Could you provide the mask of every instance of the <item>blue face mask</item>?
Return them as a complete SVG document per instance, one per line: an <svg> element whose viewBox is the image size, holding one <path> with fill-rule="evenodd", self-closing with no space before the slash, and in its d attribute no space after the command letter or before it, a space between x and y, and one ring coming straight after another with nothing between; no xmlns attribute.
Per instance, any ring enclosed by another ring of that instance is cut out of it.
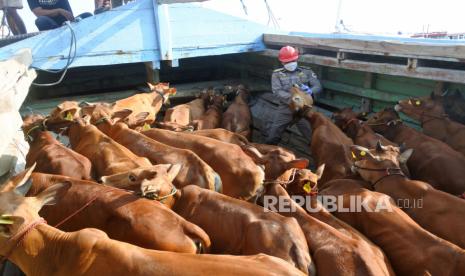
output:
<svg viewBox="0 0 465 276"><path fill-rule="evenodd" d="M290 63L286 63L284 66L284 68L288 71L292 72L296 70L298 66L298 63L296 62L288 62Z"/></svg>

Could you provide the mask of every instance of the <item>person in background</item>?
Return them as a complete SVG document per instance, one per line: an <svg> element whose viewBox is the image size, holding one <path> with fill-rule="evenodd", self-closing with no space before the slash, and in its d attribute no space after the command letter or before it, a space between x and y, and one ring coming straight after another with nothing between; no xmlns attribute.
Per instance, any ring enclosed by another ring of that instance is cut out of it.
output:
<svg viewBox="0 0 465 276"><path fill-rule="evenodd" d="M28 0L28 3L31 10L37 17L35 23L37 27L40 31L43 31L57 28L63 25L64 21L75 21L75 18L68 0ZM78 16L81 19L92 16L92 13L84 13Z"/></svg>
<svg viewBox="0 0 465 276"><path fill-rule="evenodd" d="M313 98L322 91L322 87L315 73L309 68L299 67L297 62L299 55L298 50L290 46L284 46L279 53L279 60L283 66L283 68L278 69L273 72L271 81L272 91L275 96L279 101L279 105L276 111L267 136L266 143L269 144L276 145L280 142L282 134L285 130L293 121L293 114L289 107L290 98L291 98L290 90L294 85L298 85L301 90L313 96ZM299 130L304 137L309 140L311 139L311 127L307 120L301 118L296 124Z"/></svg>
<svg viewBox="0 0 465 276"><path fill-rule="evenodd" d="M109 10L112 9L112 1L110 0L94 0L95 5L95 9L94 14L98 14Z"/></svg>
<svg viewBox="0 0 465 276"><path fill-rule="evenodd" d="M17 9L22 9L23 7L22 0L0 0L0 10L3 10L4 14L6 11L6 19L9 27L13 35L26 34L27 32L26 27L22 19L19 15L17 11Z"/></svg>

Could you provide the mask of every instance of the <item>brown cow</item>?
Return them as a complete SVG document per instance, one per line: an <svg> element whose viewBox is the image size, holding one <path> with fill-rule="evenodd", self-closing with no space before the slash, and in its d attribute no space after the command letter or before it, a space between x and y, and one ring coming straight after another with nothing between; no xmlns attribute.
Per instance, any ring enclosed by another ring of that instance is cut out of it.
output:
<svg viewBox="0 0 465 276"><path fill-rule="evenodd" d="M353 111L352 108L345 108L337 112L333 112L333 117L336 125L347 134L348 137L352 139L355 144L365 147L370 148L374 148L379 140L385 145L389 145L396 146L398 145L388 140L381 135L374 132L369 126L365 124L359 119L363 114L358 114Z"/></svg>
<svg viewBox="0 0 465 276"><path fill-rule="evenodd" d="M465 157L444 143L440 141L425 135L403 124L400 120L399 116L395 110L390 107L379 112L366 122L377 132L382 134L388 139L398 144L405 144L406 147L414 150L412 156L407 162L412 178L426 182L435 188L455 195L459 195L465 193L465 169Z"/></svg>
<svg viewBox="0 0 465 276"><path fill-rule="evenodd" d="M223 193L232 197L243 199L249 199L253 197L262 186L264 178L264 171L254 163L252 159L244 153L240 147L236 145L222 142L217 140L192 134L156 129L150 129L141 133L157 141L174 147L186 149L193 151L216 171L221 177L223 189Z"/></svg>
<svg viewBox="0 0 465 276"><path fill-rule="evenodd" d="M86 208L79 212L69 220L62 224L59 228L65 231L74 231L88 227L96 228L106 232L111 238L130 243L147 248L179 252L192 253L208 250L210 243L208 236L203 230L182 218L158 202L137 197L136 195L122 190L92 182L78 180L62 176L33 173L32 178L33 183L28 195L35 195L57 183L68 182L72 184L66 197L62 198L57 205L44 208L40 213L51 225L57 224L90 202Z"/></svg>
<svg viewBox="0 0 465 276"><path fill-rule="evenodd" d="M352 162L350 156L350 151L349 146L353 145L352 140L345 135L331 120L321 113L312 111L310 108L302 109L301 114L310 122L312 129L312 136L310 148L317 167L323 164L326 164L325 173L319 185L323 185L328 181L334 179L343 178L352 175L351 168ZM294 95L292 99L295 105L300 105L300 102L294 102Z"/></svg>
<svg viewBox="0 0 465 276"><path fill-rule="evenodd" d="M396 206L392 199L385 195L362 188L367 185L361 180L339 179L328 182L324 190L320 190L321 196L337 196L338 200L337 205L346 208L353 206L354 198L358 197L357 202L361 202L360 211L337 211L332 214L361 232L383 250L389 259L397 275L463 275L465 271L465 251L457 246L436 236L425 230L416 223L406 214Z"/></svg>
<svg viewBox="0 0 465 276"><path fill-rule="evenodd" d="M444 142L457 151L465 155L465 126L449 119L443 108L443 102L442 98L435 96L433 92L430 97L418 98L413 98L400 101L398 103L395 107L396 111L405 113L408 116L420 122L423 129L423 133Z"/></svg>
<svg viewBox="0 0 465 276"><path fill-rule="evenodd" d="M139 156L148 158L154 164L180 164L182 168L180 172L176 177L173 182L179 189L187 185L196 185L203 188L214 190L221 192L222 190L221 178L209 165L193 152L189 150L173 147L156 141L134 130L128 128L127 124L119 123L113 124L108 120L98 125L98 128L115 141L130 150L135 154Z"/></svg>
<svg viewBox="0 0 465 276"><path fill-rule="evenodd" d="M412 155L412 150L407 150L401 154L398 148L390 146L383 146L379 142L376 149L368 149L358 146L353 146L352 149L356 157L354 164L355 170L367 181L373 184L376 191L389 195L396 201L400 200L422 205L403 209L408 215L425 229L436 235L465 249L465 237L462 230L465 229L465 201L459 198L435 189L425 182L410 180L402 174L399 164L406 161Z"/></svg>
<svg viewBox="0 0 465 276"><path fill-rule="evenodd" d="M12 189L8 190L3 189L0 195L0 242L4 245L0 249L0 254L15 263L28 275L50 276L59 275L189 275L296 275L304 275L283 260L262 254L253 256L226 256L185 254L144 249L130 244L109 239L105 233L96 229L86 229L75 232L67 233L47 225L39 216L38 212L43 205L55 204L70 187L70 183L59 183L46 189L35 197L27 198L17 194ZM160 237L168 241L166 236Z"/></svg>
<svg viewBox="0 0 465 276"><path fill-rule="evenodd" d="M235 133L242 135L250 140L252 134L251 127L252 121L252 117L250 109L248 103L249 92L243 85L239 85L237 88L236 96L233 103L231 104L223 115L223 119L221 125L221 127Z"/></svg>
<svg viewBox="0 0 465 276"><path fill-rule="evenodd" d="M304 209L291 199L289 195L284 188L277 184L268 185L265 195L265 199L269 202L273 199L289 202L290 210L277 210L281 215L296 218L304 233L313 259L315 263L317 275L394 275L388 259L381 250L353 228L332 216L313 196L311 205L319 204L320 208L312 207L319 212L313 212L307 213ZM293 186L295 182L299 182L304 180L297 177L288 187ZM312 175L313 180L315 181L322 176Z"/></svg>
<svg viewBox="0 0 465 276"><path fill-rule="evenodd" d="M120 110L128 109L132 111L130 117L135 116L143 112L149 112L147 119L147 123L150 124L154 122L158 113L161 108L163 104L167 102L169 97L177 92L175 88L169 88L169 83L160 83L153 85L148 83L151 93L144 93L136 94L130 97L116 101L111 107L113 112L122 111Z"/></svg>
<svg viewBox="0 0 465 276"><path fill-rule="evenodd" d="M92 178L92 164L86 157L66 147L57 140L55 138L50 132L44 130L44 126L43 124L44 117L40 115L31 115L24 118L22 129L29 144L30 148L26 157L26 166L29 167L36 163L35 169L37 172L50 173L64 175L78 179L91 180Z"/></svg>
<svg viewBox="0 0 465 276"><path fill-rule="evenodd" d="M192 124L195 128L199 130L204 129L213 129L217 128L221 126L222 117L223 113L223 107L225 100L225 96L221 95L213 95L212 102L209 106L205 113L201 117L201 118L192 122Z"/></svg>
<svg viewBox="0 0 465 276"><path fill-rule="evenodd" d="M167 109L165 113L164 120L165 123L173 123L177 124L181 126L187 126L194 121L198 120L202 117L205 112L206 107L210 100L211 96L207 91L200 93L200 97L188 103L175 106L175 107Z"/></svg>
<svg viewBox="0 0 465 276"><path fill-rule="evenodd" d="M314 265L312 264L305 238L296 220L283 217L275 213L266 211L259 206L191 185L180 190L172 197L164 202L178 214L204 229L212 240L211 252L221 254L247 255L263 253L286 260L301 270L314 276Z"/></svg>

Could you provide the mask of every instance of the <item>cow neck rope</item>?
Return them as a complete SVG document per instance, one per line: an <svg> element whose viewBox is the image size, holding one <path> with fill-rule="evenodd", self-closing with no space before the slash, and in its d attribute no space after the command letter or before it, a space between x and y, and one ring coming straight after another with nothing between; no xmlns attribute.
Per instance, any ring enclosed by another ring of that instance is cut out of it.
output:
<svg viewBox="0 0 465 276"><path fill-rule="evenodd" d="M165 100L164 94L156 90L153 92L157 93L160 97L161 96L163 106L165 104L167 100Z"/></svg>
<svg viewBox="0 0 465 276"><path fill-rule="evenodd" d="M297 169L293 168L293 171L290 178L289 179L285 181L279 180L265 180L263 181L263 185L274 184L287 185L291 183L295 180L295 176L297 171Z"/></svg>
<svg viewBox="0 0 465 276"><path fill-rule="evenodd" d="M160 202L161 202L170 197L174 196L177 192L178 191L176 187L173 185L172 189L170 193L164 196L160 197L155 197L151 195L153 193L149 193L144 196L146 198L152 200L156 200Z"/></svg>
<svg viewBox="0 0 465 276"><path fill-rule="evenodd" d="M381 181L389 177L394 176L401 176L406 177L400 168L390 168L380 169L370 168L360 167L354 164L354 167L359 170L374 171L381 172L385 172L386 174L374 182L373 185L374 186L380 182Z"/></svg>
<svg viewBox="0 0 465 276"><path fill-rule="evenodd" d="M47 224L47 223L44 218L39 218L39 219L33 222L20 231L19 231L14 235L7 240L2 247L5 247L7 243L16 240L16 244L0 259L0 263L2 263L8 259L16 248L18 248L20 245L31 231L41 224Z"/></svg>
<svg viewBox="0 0 465 276"><path fill-rule="evenodd" d="M391 120L386 122L378 123L367 123L368 126L380 126L387 125L393 122L398 123L402 123L402 120L401 119L397 119L395 120Z"/></svg>

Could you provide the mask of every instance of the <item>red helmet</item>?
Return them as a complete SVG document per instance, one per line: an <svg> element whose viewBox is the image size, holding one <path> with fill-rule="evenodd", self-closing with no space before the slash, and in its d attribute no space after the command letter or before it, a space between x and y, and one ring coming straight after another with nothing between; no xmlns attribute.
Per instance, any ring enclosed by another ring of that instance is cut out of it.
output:
<svg viewBox="0 0 465 276"><path fill-rule="evenodd" d="M285 63L295 61L299 58L299 55L298 50L293 47L289 46L285 46L280 49L279 55L279 59L280 61Z"/></svg>

